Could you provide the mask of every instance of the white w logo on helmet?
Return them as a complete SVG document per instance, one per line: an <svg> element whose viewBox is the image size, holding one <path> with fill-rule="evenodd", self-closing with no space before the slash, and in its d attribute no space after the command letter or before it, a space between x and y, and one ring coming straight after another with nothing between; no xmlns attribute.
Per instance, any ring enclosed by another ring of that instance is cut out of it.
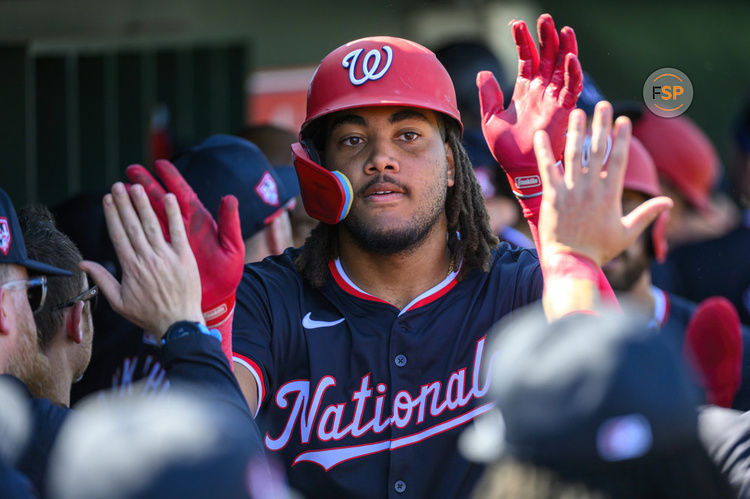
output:
<svg viewBox="0 0 750 499"><path fill-rule="evenodd" d="M393 53L391 47L387 46L383 46L381 50L386 53L387 56L384 67L378 71L380 67L382 59L381 53L377 49L373 49L367 52L362 60L362 65L361 69L363 76L359 79L356 74L356 68L359 57L364 49L357 49L347 54L342 61L342 66L349 69L349 78L352 84L358 86L363 84L369 80L377 80L383 77L390 67L393 57Z"/></svg>

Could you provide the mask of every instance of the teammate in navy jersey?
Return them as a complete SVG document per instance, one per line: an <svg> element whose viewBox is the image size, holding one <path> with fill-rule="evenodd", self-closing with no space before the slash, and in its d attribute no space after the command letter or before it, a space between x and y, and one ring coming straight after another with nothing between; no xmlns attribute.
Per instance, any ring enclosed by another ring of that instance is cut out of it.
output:
<svg viewBox="0 0 750 499"><path fill-rule="evenodd" d="M500 245L489 227L479 187L460 141L462 127L450 78L431 52L414 42L390 37L365 38L346 44L324 58L311 81L305 122L293 151L306 212L321 221L303 247L246 267L238 291L232 331L235 373L251 408L258 411L266 448L285 462L292 485L308 497L461 496L469 494L481 471L458 455L454 444L462 426L489 408L487 378L479 373L479 364L492 356L485 348L485 335L492 324L510 311L541 298L549 318L592 309L609 288L601 276L600 265L624 249L671 201L656 197L622 219L619 195L630 127L628 120L618 120L608 174L599 174L612 122L612 107L606 102L596 110L591 161L585 171L580 162L586 115L573 109L582 83L574 32L566 27L558 34L549 15L539 18L540 56L523 21L514 23L512 31L519 51L519 75L510 106L504 110L502 92L490 74L478 74L484 133L491 150L510 178L542 253ZM211 253L200 253L200 234L189 235L197 260L213 271L201 272L202 285L213 285L218 278L228 281L236 265L211 266ZM181 192L177 198L191 199L174 169L162 168L161 179ZM564 155L567 167L564 176L554 164ZM157 204L161 192L148 188Z"/></svg>
<svg viewBox="0 0 750 499"><path fill-rule="evenodd" d="M704 308L702 314L707 316L702 321L711 323L711 332L704 338L694 326L691 332L689 326L696 310L697 304L656 287L652 282L651 261L663 262L667 254L667 243L666 230L668 222L668 214L663 212L652 226L619 255L605 264L603 269L618 297L629 302L633 310L644 314L650 321L650 325L664 334L680 349L690 349L698 358L697 364L706 370L701 375L708 402L724 406L731 406L740 383L742 360L742 341L750 342L750 331L740 330L739 324L726 320L727 307L734 308L728 301L724 306ZM651 197L661 195L657 170L649 153L637 138L633 137L630 143L622 196L623 211L627 213ZM737 399L738 407L744 407L747 403L749 387L746 386ZM732 364L737 368L721 372L719 364Z"/></svg>

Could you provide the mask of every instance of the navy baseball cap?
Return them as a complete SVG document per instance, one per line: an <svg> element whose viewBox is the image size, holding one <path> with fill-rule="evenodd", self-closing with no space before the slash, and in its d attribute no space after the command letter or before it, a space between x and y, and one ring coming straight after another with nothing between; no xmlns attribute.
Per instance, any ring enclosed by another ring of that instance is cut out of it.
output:
<svg viewBox="0 0 750 499"><path fill-rule="evenodd" d="M585 111L588 116L592 116L597 103L606 99L596 83L589 73L583 70L583 86L579 97L576 104L577 107Z"/></svg>
<svg viewBox="0 0 750 499"><path fill-rule="evenodd" d="M37 261L28 258L22 231L19 224L16 212L9 195L0 187L0 264L14 264L24 267L29 271L36 274L47 275L72 276L71 272Z"/></svg>
<svg viewBox="0 0 750 499"><path fill-rule="evenodd" d="M488 351L496 352L489 375L491 379L489 397L496 402L497 408L474 423L461 437L460 449L468 459L483 462L493 461L505 456L558 470L587 470L642 458L670 455L697 446L697 406L700 396L678 350L660 334L648 328L645 322L631 319L638 314L603 313L600 317L576 313L549 324L540 309L494 327Z"/></svg>
<svg viewBox="0 0 750 499"><path fill-rule="evenodd" d="M243 138L228 135L218 134L212 136L174 159L174 164L196 193L203 204L216 219L221 198L230 194L236 196L239 202L239 212L243 239L247 239L257 233L284 209L291 209L290 203L299 193L299 185L295 177L285 174L279 175L279 167L272 167L258 147Z"/></svg>
<svg viewBox="0 0 750 499"><path fill-rule="evenodd" d="M282 191L284 191L282 197L286 199L290 199L295 198L300 195L300 191L299 180L294 165L280 165L272 167L279 178L280 182L279 186Z"/></svg>

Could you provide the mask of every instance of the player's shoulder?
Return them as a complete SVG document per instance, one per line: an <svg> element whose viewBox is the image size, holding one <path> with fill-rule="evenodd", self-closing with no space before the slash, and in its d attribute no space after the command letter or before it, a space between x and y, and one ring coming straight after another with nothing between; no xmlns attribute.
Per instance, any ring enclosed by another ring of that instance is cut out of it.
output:
<svg viewBox="0 0 750 499"><path fill-rule="evenodd" d="M295 269L295 261L301 251L296 248L289 248L280 254L267 257L261 261L245 264L242 279L236 291L238 305L253 303L264 303L283 302L293 296L304 294L306 287L302 275Z"/></svg>
<svg viewBox="0 0 750 499"><path fill-rule="evenodd" d="M520 247L501 241L492 251L489 269L485 272L474 268L456 288L456 297L467 293L482 303L490 303L490 313L497 314L496 319L509 311L532 302L540 298L543 290L543 285L541 269L536 251L532 249Z"/></svg>
<svg viewBox="0 0 750 499"><path fill-rule="evenodd" d="M289 247L280 254L269 256L260 261L245 264L243 275L274 276L286 276L293 277L299 275L295 267L295 261L301 252L300 248Z"/></svg>
<svg viewBox="0 0 750 499"><path fill-rule="evenodd" d="M301 285L303 279L295 267L295 261L300 253L300 248L289 247L282 254L269 256L258 262L249 263L244 266L242 281L239 288L256 287L285 287Z"/></svg>
<svg viewBox="0 0 750 499"><path fill-rule="evenodd" d="M684 313L687 317L691 316L697 306L697 303L679 295L670 292L666 292L669 302L670 309L673 311L678 311Z"/></svg>
<svg viewBox="0 0 750 499"><path fill-rule="evenodd" d="M522 283L527 284L541 279L541 269L536 250L517 246L502 240L492 251L488 272L483 272L475 268L466 281L478 280L490 286L500 286L504 288L511 283Z"/></svg>
<svg viewBox="0 0 750 499"><path fill-rule="evenodd" d="M501 241L492 251L491 269L493 268L511 263L517 263L523 265L539 266L539 260L536 249L517 246L505 241Z"/></svg>
<svg viewBox="0 0 750 499"><path fill-rule="evenodd" d="M697 306L697 303L674 293L665 292L667 298L668 314L668 321L677 324L684 329L690 321Z"/></svg>

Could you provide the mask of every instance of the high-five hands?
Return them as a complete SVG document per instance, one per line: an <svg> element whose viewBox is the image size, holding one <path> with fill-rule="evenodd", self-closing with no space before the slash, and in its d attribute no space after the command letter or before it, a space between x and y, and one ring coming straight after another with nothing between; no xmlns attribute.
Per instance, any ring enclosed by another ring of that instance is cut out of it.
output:
<svg viewBox="0 0 750 499"><path fill-rule="evenodd" d="M564 134L569 114L574 107L582 88L582 75L575 34L570 27L563 27L558 36L551 15L544 14L538 18L537 27L541 47L538 52L525 23L521 21L513 22L512 31L519 57L518 73L512 98L508 108L504 108L503 93L491 72L483 71L476 76L481 108L483 133L493 155L506 172L512 189L517 196L522 199L541 195L542 188L533 147L534 132L544 130L550 138L554 157L561 158L565 140Z"/></svg>
<svg viewBox="0 0 750 499"><path fill-rule="evenodd" d="M131 165L126 171L129 178L133 183L142 185L165 231L166 225L165 201L168 192L173 193L182 213L189 243L195 256L200 274L202 291L202 308L207 327L219 329L222 336L222 348L231 365L232 348L231 331L236 289L242 277L245 252L236 197L230 195L223 197L219 207L217 222L203 205L191 187L180 174L176 167L166 160L156 160L155 165L156 173L163 183L165 188L141 165Z"/></svg>
<svg viewBox="0 0 750 499"><path fill-rule="evenodd" d="M543 262L558 253L574 253L588 258L597 266L604 264L628 247L655 219L659 214L672 206L672 200L665 196L651 197L623 218L621 201L631 130L630 119L621 116L615 121L611 151L604 170L608 138L612 132L612 105L603 100L596 107L593 118L590 154L587 165L583 164L584 139L586 135L586 117L583 111L577 109L570 113L564 156L564 174L556 164L554 148L546 131L537 131L534 137L534 147L544 187L539 224L540 256Z"/></svg>
<svg viewBox="0 0 750 499"><path fill-rule="evenodd" d="M165 196L163 206L168 228L169 242L165 239L160 223L142 186L136 185L128 191L122 183L116 183L103 200L104 213L110 237L121 265L123 274L121 283L97 262L83 261L79 266L91 276L102 291L115 312L153 334L160 340L170 325L181 320L203 322L201 311L201 283L195 258L188 242L179 206L174 195Z"/></svg>

